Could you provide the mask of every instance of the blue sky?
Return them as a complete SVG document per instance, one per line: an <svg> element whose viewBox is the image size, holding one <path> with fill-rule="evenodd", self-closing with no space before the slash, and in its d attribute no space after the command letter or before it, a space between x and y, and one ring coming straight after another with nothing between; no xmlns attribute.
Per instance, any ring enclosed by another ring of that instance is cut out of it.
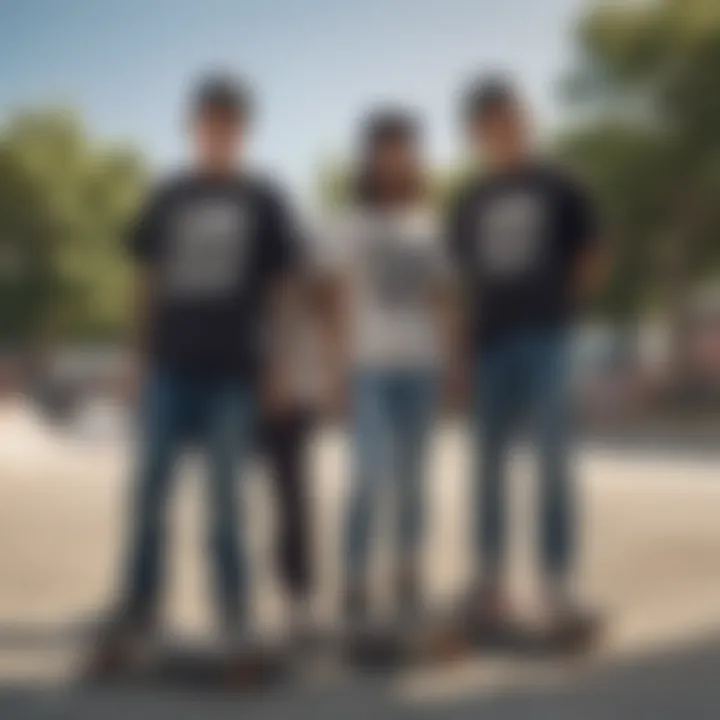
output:
<svg viewBox="0 0 720 720"><path fill-rule="evenodd" d="M258 90L261 111L253 149L256 161L288 179L298 191L307 187L322 159L348 152L359 115L373 102L404 102L426 114L431 154L439 162L450 162L457 152L453 102L464 79L482 69L507 69L520 76L545 126L557 124L563 114L555 94L555 82L571 62L571 28L584 0L0 0L0 118L28 105L63 104L79 109L93 133L102 138L128 140L141 146L160 167L173 165L184 157L183 110L188 84L203 70L228 67L250 78Z"/></svg>

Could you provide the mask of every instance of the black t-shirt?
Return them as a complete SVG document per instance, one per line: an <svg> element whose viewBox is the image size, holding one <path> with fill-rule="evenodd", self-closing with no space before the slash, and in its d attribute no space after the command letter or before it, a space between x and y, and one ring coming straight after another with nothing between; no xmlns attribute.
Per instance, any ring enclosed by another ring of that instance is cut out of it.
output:
<svg viewBox="0 0 720 720"><path fill-rule="evenodd" d="M471 182L460 194L451 213L449 227L450 250L459 268L474 330L475 343L485 346L516 331L562 328L571 318L574 304L572 276L579 254L598 238L597 218L592 202L580 184L552 167L538 164L528 165L510 172L492 175Z"/></svg>
<svg viewBox="0 0 720 720"><path fill-rule="evenodd" d="M197 175L186 175L170 181L154 193L135 226L131 238L131 251L135 259L151 270L153 296L151 324L149 331L150 353L159 365L186 372L212 376L247 375L256 371L268 297L273 285L295 261L294 227L283 198L271 187L249 177L215 178Z"/></svg>

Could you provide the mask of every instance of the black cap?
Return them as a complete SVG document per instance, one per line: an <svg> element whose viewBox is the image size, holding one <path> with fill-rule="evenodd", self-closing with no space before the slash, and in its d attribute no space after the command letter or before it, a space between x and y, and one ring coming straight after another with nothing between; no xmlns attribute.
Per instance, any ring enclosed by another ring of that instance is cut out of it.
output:
<svg viewBox="0 0 720 720"><path fill-rule="evenodd" d="M407 110L395 108L384 108L374 111L367 115L362 124L362 135L365 145L374 145L381 142L388 141L402 140L417 141L421 131L421 123L415 114Z"/></svg>
<svg viewBox="0 0 720 720"><path fill-rule="evenodd" d="M192 114L196 117L207 112L220 112L239 119L250 116L252 108L252 100L249 88L240 80L229 75L218 74L205 76L198 83L194 91L192 99Z"/></svg>
<svg viewBox="0 0 720 720"><path fill-rule="evenodd" d="M490 76L477 79L470 84L465 91L462 101L462 115L465 122L472 122L476 120L483 120L493 113L517 105L519 101L519 96L512 82L505 77L499 76Z"/></svg>

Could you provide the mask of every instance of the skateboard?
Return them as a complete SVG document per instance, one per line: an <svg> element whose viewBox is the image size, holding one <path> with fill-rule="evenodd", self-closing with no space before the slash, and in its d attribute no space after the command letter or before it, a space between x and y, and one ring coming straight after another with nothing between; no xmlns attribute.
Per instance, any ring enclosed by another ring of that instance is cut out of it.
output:
<svg viewBox="0 0 720 720"><path fill-rule="evenodd" d="M246 641L220 646L209 643L176 640L147 641L132 647L108 647L100 651L85 676L85 681L104 684L137 684L199 690L246 690L261 689L285 680L290 674L290 656L280 644L261 640Z"/></svg>
<svg viewBox="0 0 720 720"><path fill-rule="evenodd" d="M572 618L560 625L541 623L532 623L522 620L513 620L497 625L493 625L467 618L456 626L455 631L464 636L468 647L480 652L493 652L537 658L585 655L593 651L600 643L603 635L604 625L600 617L589 614Z"/></svg>

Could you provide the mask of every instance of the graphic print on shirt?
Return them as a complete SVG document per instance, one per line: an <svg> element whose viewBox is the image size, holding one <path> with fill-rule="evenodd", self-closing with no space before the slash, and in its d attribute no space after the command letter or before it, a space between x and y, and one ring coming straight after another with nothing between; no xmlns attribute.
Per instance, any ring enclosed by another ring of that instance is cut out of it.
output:
<svg viewBox="0 0 720 720"><path fill-rule="evenodd" d="M477 228L476 245L476 256L484 274L493 279L516 279L531 274L541 260L541 255L545 235L546 215L544 203L537 195L526 192L516 192L492 200L481 212Z"/></svg>
<svg viewBox="0 0 720 720"><path fill-rule="evenodd" d="M243 207L233 202L217 199L206 199L181 210L174 223L171 232L164 287L167 293L175 298L188 299L198 298L215 299L232 294L242 276L246 251L247 225L247 215Z"/></svg>
<svg viewBox="0 0 720 720"><path fill-rule="evenodd" d="M386 241L376 241L371 248L368 260L372 284L379 306L390 312L411 311L421 308L427 303L429 290L432 280L428 259L422 248L394 242L388 237Z"/></svg>

